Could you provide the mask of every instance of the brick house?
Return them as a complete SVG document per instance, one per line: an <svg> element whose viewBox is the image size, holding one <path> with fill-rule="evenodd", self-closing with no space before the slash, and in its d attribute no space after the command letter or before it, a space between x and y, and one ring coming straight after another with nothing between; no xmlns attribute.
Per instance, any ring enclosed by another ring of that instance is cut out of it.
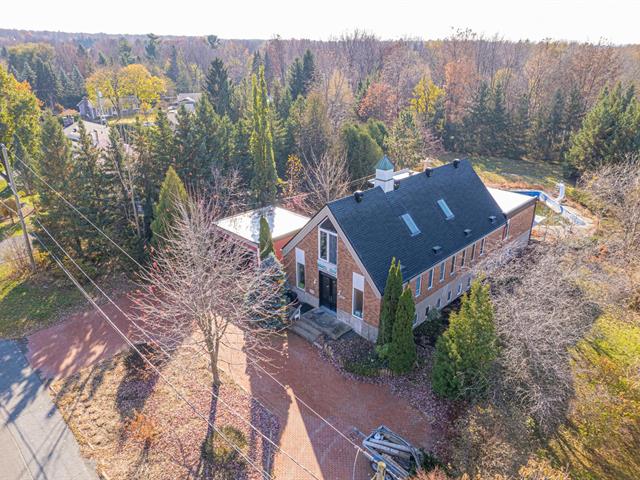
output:
<svg viewBox="0 0 640 480"><path fill-rule="evenodd" d="M477 175L468 161L456 161L418 174L396 177L391 163L385 156L377 166L373 188L331 202L319 211L282 249L288 281L301 300L313 306L322 306L336 314L337 319L349 325L360 335L373 341L377 336L381 300L391 259L395 257L401 263L404 282L414 291L416 306L414 325L420 324L432 308L440 309L453 301L469 288L472 276L470 268L491 250L521 248L528 243L534 218L536 198L511 192L487 188Z"/></svg>

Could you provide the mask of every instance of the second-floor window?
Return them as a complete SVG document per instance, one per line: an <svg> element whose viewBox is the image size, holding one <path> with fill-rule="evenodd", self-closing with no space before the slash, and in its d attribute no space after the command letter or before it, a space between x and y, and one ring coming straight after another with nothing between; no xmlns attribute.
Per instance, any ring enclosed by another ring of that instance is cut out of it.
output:
<svg viewBox="0 0 640 480"><path fill-rule="evenodd" d="M440 265L440 279L439 277L440 282L443 282L445 278L445 275L446 263L444 260Z"/></svg>
<svg viewBox="0 0 640 480"><path fill-rule="evenodd" d="M470 259L472 262L475 258L476 250L476 246L475 242L472 246L471 255Z"/></svg>
<svg viewBox="0 0 640 480"><path fill-rule="evenodd" d="M454 275L456 267L456 257L455 254L452 258L451 263L450 275Z"/></svg>
<svg viewBox="0 0 640 480"><path fill-rule="evenodd" d="M485 240L484 237L481 241L480 246L480 255L482 256L485 252Z"/></svg>
<svg viewBox="0 0 640 480"><path fill-rule="evenodd" d="M337 262L337 235L331 232L320 229L319 232L319 258L327 262L335 265Z"/></svg>
<svg viewBox="0 0 640 480"><path fill-rule="evenodd" d="M461 262L460 264L461 268L465 266L466 256L466 250L467 249L463 250L461 258Z"/></svg>
<svg viewBox="0 0 640 480"><path fill-rule="evenodd" d="M415 296L418 297L420 296L421 290L421 275L417 277L416 281L415 292Z"/></svg>
<svg viewBox="0 0 640 480"><path fill-rule="evenodd" d="M433 285L434 269L435 268L433 268L429 270L428 277L428 289L432 289Z"/></svg>

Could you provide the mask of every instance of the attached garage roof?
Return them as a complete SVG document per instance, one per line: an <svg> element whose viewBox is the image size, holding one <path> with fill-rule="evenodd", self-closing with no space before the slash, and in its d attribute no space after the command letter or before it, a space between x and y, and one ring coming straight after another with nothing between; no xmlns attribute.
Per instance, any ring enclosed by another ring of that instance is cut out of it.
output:
<svg viewBox="0 0 640 480"><path fill-rule="evenodd" d="M263 215L268 223L274 240L292 235L296 233L309 221L309 217L304 216L283 208L275 206L268 206L224 218L216 222L217 226L255 244L259 244L260 219Z"/></svg>
<svg viewBox="0 0 640 480"><path fill-rule="evenodd" d="M514 192L487 187L487 189L504 214L508 214L519 209L519 208L528 203L535 201L534 197Z"/></svg>

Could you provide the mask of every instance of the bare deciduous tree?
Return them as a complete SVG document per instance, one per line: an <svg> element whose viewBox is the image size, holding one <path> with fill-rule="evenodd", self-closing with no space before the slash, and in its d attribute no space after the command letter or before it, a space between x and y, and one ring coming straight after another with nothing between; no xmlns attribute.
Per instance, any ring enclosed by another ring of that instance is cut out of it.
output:
<svg viewBox="0 0 640 480"><path fill-rule="evenodd" d="M221 348L241 348L245 353L252 352L257 355L263 348L266 338L274 332L263 327L260 319L284 315L281 286L268 280L279 272L258 266L254 256L216 226L216 220L222 213L219 200L207 201L199 199L180 206L171 233L160 251L153 258L152 267L141 273L143 284L143 294L135 300L144 329L166 347L176 346L189 338L190 344L207 353L214 386L220 383L218 361Z"/></svg>
<svg viewBox="0 0 640 480"><path fill-rule="evenodd" d="M502 385L538 423L539 427L544 430L552 428L565 418L567 403L572 394L573 377L570 365L570 350L590 329L599 310L581 287L581 275L583 260L583 245L576 245L567 239L558 239L554 242L530 247L525 253L491 272L496 328L501 344L500 364Z"/></svg>
<svg viewBox="0 0 640 480"><path fill-rule="evenodd" d="M314 157L310 162L305 172L305 186L308 193L306 198L306 202L312 210L316 211L321 208L327 203L344 196L348 194L349 188L349 174L347 168L346 155L342 153L327 152L319 158Z"/></svg>

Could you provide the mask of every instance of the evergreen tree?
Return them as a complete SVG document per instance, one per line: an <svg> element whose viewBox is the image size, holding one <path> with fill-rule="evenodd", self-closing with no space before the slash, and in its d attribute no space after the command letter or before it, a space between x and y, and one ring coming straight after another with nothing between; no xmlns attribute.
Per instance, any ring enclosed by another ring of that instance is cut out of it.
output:
<svg viewBox="0 0 640 480"><path fill-rule="evenodd" d="M253 161L253 175L251 181L251 187L258 203L263 205L273 201L277 193L277 175L274 155L273 142L269 117L269 106L267 98L266 83L264 77L264 68L261 66L258 77L252 76L252 92L253 96L252 115L252 128L250 140L250 150Z"/></svg>
<svg viewBox="0 0 640 480"><path fill-rule="evenodd" d="M402 275L400 269L400 263L396 264L395 258L392 258L390 267L382 299L379 319L378 336L376 342L378 346L382 347L390 343L392 340L393 331L399 299L402 292Z"/></svg>
<svg viewBox="0 0 640 480"><path fill-rule="evenodd" d="M35 76L36 82L34 90L39 99L43 101L49 108L53 109L58 100L62 90L59 78L50 62L45 62L39 59L36 62Z"/></svg>
<svg viewBox="0 0 640 480"><path fill-rule="evenodd" d="M530 130L529 101L529 97L525 94L518 98L515 114L509 128L510 136L510 141L508 155L518 159L523 157L529 153L529 134Z"/></svg>
<svg viewBox="0 0 640 480"><path fill-rule="evenodd" d="M145 55L152 63L156 61L158 54L160 42L160 37L150 32L147 36L147 42L145 45Z"/></svg>
<svg viewBox="0 0 640 480"><path fill-rule="evenodd" d="M195 164L199 170L198 176L205 181L209 181L212 168L225 173L232 165L232 159L235 154L235 131L234 126L228 116L221 116L216 113L207 97L203 96L196 106L194 124L197 149Z"/></svg>
<svg viewBox="0 0 640 480"><path fill-rule="evenodd" d="M463 130L461 138L457 140L462 142L460 146L462 150L470 152L485 154L487 150L485 147L485 142L487 138L491 138L491 128L488 120L490 116L490 101L491 93L487 83L483 81L480 84L474 96L468 112L463 121Z"/></svg>
<svg viewBox="0 0 640 480"><path fill-rule="evenodd" d="M491 136L485 140L485 149L493 155L501 156L506 154L508 149L508 139L509 117L505 103L505 92L502 82L498 81L492 90L491 95L491 109L489 118L487 119L489 123Z"/></svg>
<svg viewBox="0 0 640 480"><path fill-rule="evenodd" d="M169 63L167 71L167 75L174 83L177 82L180 76L180 61L178 49L175 45L171 45L171 48L169 58Z"/></svg>
<svg viewBox="0 0 640 480"><path fill-rule="evenodd" d="M253 320L259 323L261 327L272 329L283 329L286 319L287 299L285 295L285 290L286 276L282 265L277 259L273 253L271 253L261 260L259 267L263 274L260 277L260 282L264 282L264 291L275 292L260 308L253 312ZM251 304L251 297L249 301Z"/></svg>
<svg viewBox="0 0 640 480"><path fill-rule="evenodd" d="M196 140L196 132L194 120L194 116L182 106L178 109L177 120L177 125L175 130L174 143L175 163L176 171L188 186L195 187L202 184L204 167L196 163L201 158Z"/></svg>
<svg viewBox="0 0 640 480"><path fill-rule="evenodd" d="M424 146L422 137L415 120L413 113L409 110L405 108L399 115L386 138L385 147L390 157L394 160L395 164L398 168L414 168L419 167L424 158Z"/></svg>
<svg viewBox="0 0 640 480"><path fill-rule="evenodd" d="M102 67L106 66L110 63L109 62L103 52L99 51L101 52L98 52L98 65Z"/></svg>
<svg viewBox="0 0 640 480"><path fill-rule="evenodd" d="M227 71L221 59L217 58L212 61L206 76L204 85L206 93L217 114L223 116L231 113L231 87Z"/></svg>
<svg viewBox="0 0 640 480"><path fill-rule="evenodd" d="M261 56L259 51L255 51L252 59L251 72L252 75L257 75L259 71L259 67L263 65L262 57Z"/></svg>
<svg viewBox="0 0 640 480"><path fill-rule="evenodd" d="M173 167L169 167L167 171L161 187L158 201L154 206L154 218L151 227L153 241L156 246L162 245L163 241L171 236L172 223L179 212L180 205L185 203L188 199L187 193L184 185Z"/></svg>
<svg viewBox="0 0 640 480"><path fill-rule="evenodd" d="M55 116L47 110L42 125L42 155L38 155L38 162L37 171L42 178L57 191L62 192L66 196L71 167L71 144L64 134L62 127ZM39 189L37 218L63 246L69 246L69 240L72 236L73 213L58 195L54 193L51 189L38 185ZM37 228L39 238L47 243L51 243L46 233Z"/></svg>
<svg viewBox="0 0 640 480"><path fill-rule="evenodd" d="M490 299L489 286L476 279L472 284L470 292L464 295L459 312L452 312L449 319L449 327L437 340L432 377L433 390L440 395L452 398L476 398L482 394L488 385L490 369L498 353L497 339L493 319L493 307Z"/></svg>
<svg viewBox="0 0 640 480"><path fill-rule="evenodd" d="M386 137L388 136L388 132L386 126L382 121L371 118L366 122L366 127L369 134L375 141L384 152L386 141Z"/></svg>
<svg viewBox="0 0 640 480"><path fill-rule="evenodd" d="M124 37L120 37L118 44L118 58L122 66L125 67L137 62L132 52L132 48L128 41Z"/></svg>
<svg viewBox="0 0 640 480"><path fill-rule="evenodd" d="M261 215L260 220L259 245L259 255L261 260L263 260L269 256L274 254L274 249L272 237L270 228L268 223L265 217Z"/></svg>
<svg viewBox="0 0 640 480"><path fill-rule="evenodd" d="M372 173L376 164L383 155L383 150L369 133L369 129L365 126L355 123L348 123L343 126L341 138L347 161L347 168L352 179L360 179Z"/></svg>
<svg viewBox="0 0 640 480"><path fill-rule="evenodd" d="M410 372L417 359L416 346L413 331L413 322L415 315L415 308L413 292L408 286L400 296L397 307L395 320L393 324L392 335L392 339L389 349L389 364L390 368L394 373L399 374Z"/></svg>
<svg viewBox="0 0 640 480"><path fill-rule="evenodd" d="M79 135L78 147L74 154L69 180L67 187L69 199L94 224L106 231L110 230L107 221L106 209L111 206L106 204L107 193L101 169L100 151L95 145L91 134L86 131L84 122L78 121L78 128ZM74 248L77 254L83 258L97 263L106 259L109 253L104 238L93 228L88 228L88 222L80 216L74 216L73 236L75 240Z"/></svg>
<svg viewBox="0 0 640 480"><path fill-rule="evenodd" d="M640 148L640 110L633 85L625 89L619 83L611 92L606 87L595 104L585 117L581 128L571 138L571 145L567 154L567 160L580 172L596 168L602 164L618 162L630 154L636 153Z"/></svg>
<svg viewBox="0 0 640 480"><path fill-rule="evenodd" d="M316 72L315 61L313 53L308 49L307 49L304 54L302 62L303 84L303 91L300 93L305 96L308 94L315 79Z"/></svg>
<svg viewBox="0 0 640 480"><path fill-rule="evenodd" d="M289 74L289 89L292 100L294 101L299 97L297 96L303 95L306 90L305 85L306 80L303 65L299 58L297 56L293 63L290 67Z"/></svg>

